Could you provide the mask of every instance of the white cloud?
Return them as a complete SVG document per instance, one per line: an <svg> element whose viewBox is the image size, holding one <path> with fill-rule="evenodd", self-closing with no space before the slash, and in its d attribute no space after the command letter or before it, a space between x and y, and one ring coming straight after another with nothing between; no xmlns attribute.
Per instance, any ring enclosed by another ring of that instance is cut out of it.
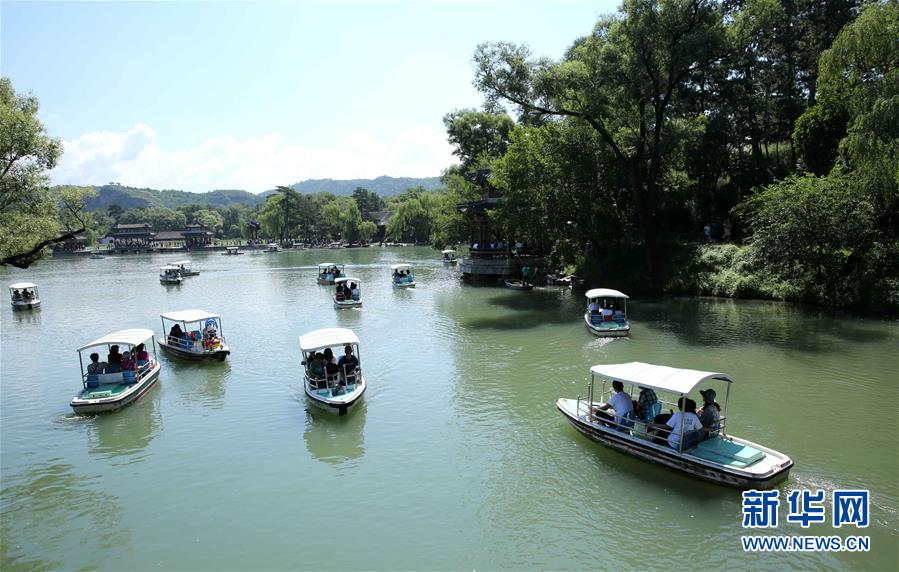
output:
<svg viewBox="0 0 899 572"><path fill-rule="evenodd" d="M54 184L104 184L113 180L131 186L204 192L216 189L241 189L257 192L311 178L332 178L337 179L372 178L383 175L416 177L435 176L456 160L444 133L428 127L411 128L389 140L379 139L366 132L352 133L333 147L314 148L286 144L278 133L273 133L241 140L229 135L207 139L194 148L180 149L164 149L158 144L155 131L147 124L138 124L127 131L118 133L107 131L88 133L64 142L65 152L59 164L50 174Z"/></svg>

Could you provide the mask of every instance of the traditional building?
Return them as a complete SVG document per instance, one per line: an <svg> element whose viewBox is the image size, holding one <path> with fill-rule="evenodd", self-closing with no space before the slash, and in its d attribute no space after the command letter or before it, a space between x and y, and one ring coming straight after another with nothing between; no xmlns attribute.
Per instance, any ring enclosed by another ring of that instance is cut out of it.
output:
<svg viewBox="0 0 899 572"><path fill-rule="evenodd" d="M84 250L86 247L86 236L79 233L67 239L63 242L55 244L52 251L61 253L66 252L74 252ZM61 231L61 233L68 232L66 231Z"/></svg>
<svg viewBox="0 0 899 572"><path fill-rule="evenodd" d="M118 223L111 233L113 240L114 248L118 251L132 251L149 250L155 236L149 223L140 223L128 224Z"/></svg>
<svg viewBox="0 0 899 572"><path fill-rule="evenodd" d="M187 225L185 229L181 233L186 246L189 248L206 246L212 244L213 240L214 234L206 225L198 221L194 223Z"/></svg>

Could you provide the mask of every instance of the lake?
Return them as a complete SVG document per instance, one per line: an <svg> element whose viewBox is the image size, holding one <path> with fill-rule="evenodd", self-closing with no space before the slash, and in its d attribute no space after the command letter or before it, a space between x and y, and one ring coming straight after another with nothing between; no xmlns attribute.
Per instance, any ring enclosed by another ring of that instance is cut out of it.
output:
<svg viewBox="0 0 899 572"><path fill-rule="evenodd" d="M899 323L774 302L676 298L628 301L631 337L612 340L593 339L583 327L583 295L553 287L524 292L468 285L429 248L367 248L246 255L190 254L200 275L173 287L158 283L158 267L182 256L144 255L47 259L28 271L0 269L4 284L26 279L38 283L43 307L38 311L13 313L7 301L0 312L0 456L2 515L0 567L5 571L43 569L531 569L666 568L683 561L703 567L899 569L899 392ZM781 489L826 489L828 523L807 528L783 524L787 502L783 493L778 534L870 535L870 553L746 554L741 548L741 492L700 482L604 448L579 435L553 406L557 398L584 395L591 364L638 361L729 373L733 378L727 427L732 433L790 454L796 465ZM160 312L191 308L218 311L233 354L222 364L181 363L163 355L160 382L137 403L113 414L76 417L67 403L80 387L77 347L113 330L140 326L161 333ZM360 408L341 419L306 406L297 336L317 328L349 327L358 334L368 390ZM347 272L362 279L363 309L334 310L329 289L315 284L315 264L328 261L347 264ZM830 528L831 491L842 488L871 489L871 526ZM389 264L415 263L418 289L392 289Z"/></svg>

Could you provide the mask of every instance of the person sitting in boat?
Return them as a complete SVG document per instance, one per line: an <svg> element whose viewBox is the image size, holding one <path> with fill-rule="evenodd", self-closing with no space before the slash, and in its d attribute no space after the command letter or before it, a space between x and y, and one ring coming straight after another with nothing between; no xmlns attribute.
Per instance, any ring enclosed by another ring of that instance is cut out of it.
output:
<svg viewBox="0 0 899 572"><path fill-rule="evenodd" d="M625 319L625 315L618 303L615 303L613 309L613 317L614 321L619 322L623 321Z"/></svg>
<svg viewBox="0 0 899 572"><path fill-rule="evenodd" d="M339 283L336 289L336 293L335 297L338 302L346 300L346 292L345 288L344 283Z"/></svg>
<svg viewBox="0 0 899 572"><path fill-rule="evenodd" d="M87 367L87 372L90 374L104 374L107 363L99 361L99 353L91 353L90 355L91 363Z"/></svg>
<svg viewBox="0 0 899 572"><path fill-rule="evenodd" d="M145 344L141 343L135 349L134 353L137 367L141 367L149 363L150 358L148 352L146 351Z"/></svg>
<svg viewBox="0 0 899 572"><path fill-rule="evenodd" d="M179 343L184 336L185 335L183 331L180 326L180 324L176 323L171 327L169 334L169 343Z"/></svg>
<svg viewBox="0 0 899 572"><path fill-rule="evenodd" d="M107 365L105 369L105 373L115 373L121 371L121 364L122 356L119 352L119 345L111 345L109 353L107 357Z"/></svg>
<svg viewBox="0 0 899 572"><path fill-rule="evenodd" d="M654 422L655 418L661 412L661 402L659 402L656 394L653 389L645 387L640 387L640 392L638 399L635 403L635 410L637 418L641 421L648 424Z"/></svg>
<svg viewBox="0 0 899 572"><path fill-rule="evenodd" d="M714 389L708 389L699 391L703 399L703 405L697 414L702 425L702 439L706 439L717 435L720 428L720 405L715 401L716 393Z"/></svg>
<svg viewBox="0 0 899 572"><path fill-rule="evenodd" d="M205 327L203 331L203 341L205 349L210 349L220 345L220 340L217 334L217 324L214 319L210 319L205 322Z"/></svg>
<svg viewBox="0 0 899 572"><path fill-rule="evenodd" d="M682 435L689 435L694 431L698 431L702 429L702 424L699 418L696 414L696 402L690 398L681 397L678 401L679 411L675 413L668 419L666 423L651 423L648 429L656 431L657 435L655 441L658 443L666 443L672 448L677 450L680 444ZM687 447L695 444L685 440ZM667 436L667 439L662 441Z"/></svg>
<svg viewBox="0 0 899 572"><path fill-rule="evenodd" d="M120 364L122 371L133 371L135 368L135 361L132 356L131 352L126 351L122 354L122 358Z"/></svg>
<svg viewBox="0 0 899 572"><path fill-rule="evenodd" d="M20 301L23 299L21 290L16 289L18 290L14 290L12 298L15 301Z"/></svg>
<svg viewBox="0 0 899 572"><path fill-rule="evenodd" d="M311 353L307 366L310 378L316 383L316 387L320 387L325 386L324 382L325 378L325 364L323 354L319 352L312 355Z"/></svg>
<svg viewBox="0 0 899 572"><path fill-rule="evenodd" d="M628 394L624 392L624 387L622 381L614 380L612 386L614 393L607 404L605 403L594 409L594 416L600 419L604 425L624 430L628 425L629 420L633 418L634 412L633 404ZM610 408L614 410L614 416L606 412ZM618 426L624 424L624 428Z"/></svg>
<svg viewBox="0 0 899 572"><path fill-rule="evenodd" d="M357 357L353 353L352 345L345 345L344 355L338 360L338 365L345 375L352 374L358 366L359 362Z"/></svg>
<svg viewBox="0 0 899 572"><path fill-rule="evenodd" d="M592 300L588 306L588 312L592 315L598 314L599 312L599 307L598 303L594 300Z"/></svg>
<svg viewBox="0 0 899 572"><path fill-rule="evenodd" d="M351 284L350 289L351 298L356 301L360 300L360 296L361 294L358 286L355 282Z"/></svg>
<svg viewBox="0 0 899 572"><path fill-rule="evenodd" d="M609 305L605 305L607 306L603 307L602 312L601 311L603 321L612 321L613 317L613 312Z"/></svg>

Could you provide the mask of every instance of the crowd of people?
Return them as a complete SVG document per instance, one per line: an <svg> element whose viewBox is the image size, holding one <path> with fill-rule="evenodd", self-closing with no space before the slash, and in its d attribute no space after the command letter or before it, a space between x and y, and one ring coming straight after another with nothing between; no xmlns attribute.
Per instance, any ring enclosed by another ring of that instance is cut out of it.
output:
<svg viewBox="0 0 899 572"><path fill-rule="evenodd" d="M411 269L407 270L393 270L393 279L394 283L401 284L406 283L410 283L414 281L413 274Z"/></svg>
<svg viewBox="0 0 899 572"><path fill-rule="evenodd" d="M97 375L123 372L130 371L139 371L145 368L150 362L150 357L145 347L145 344L142 343L134 347L134 352L126 351L121 354L119 345L111 345L109 352L105 361L100 361L100 356L96 352L90 354L91 363L87 367L87 373Z"/></svg>
<svg viewBox="0 0 899 572"><path fill-rule="evenodd" d="M634 425L635 420L645 424L648 437L658 444L665 444L678 451L683 438L685 450L701 441L717 435L720 430L720 417L721 407L716 401L716 391L710 388L699 391L704 401L702 406L699 410L695 401L687 397L678 398L678 412L661 413L661 404L652 388L641 386L638 400L633 400L625 390L622 381L615 380L612 384L613 393L608 402L595 408L593 414L602 424L623 431L629 431Z"/></svg>
<svg viewBox="0 0 899 572"><path fill-rule="evenodd" d="M337 284L335 297L338 302L348 300L359 301L361 294L360 288L356 282L341 282Z"/></svg>
<svg viewBox="0 0 899 572"><path fill-rule="evenodd" d="M351 345L345 345L344 350L344 355L335 360L332 348L327 348L323 351L311 352L307 355L306 364L308 375L313 385L318 389L331 389L333 395L337 395L346 388L347 384L355 384L359 361L355 355Z"/></svg>
<svg viewBox="0 0 899 572"><path fill-rule="evenodd" d="M332 282L337 279L344 276L340 269L336 265L322 269L320 267L319 279L329 281L327 282Z"/></svg>
<svg viewBox="0 0 899 572"><path fill-rule="evenodd" d="M29 301L34 300L36 296L34 292L28 289L24 289L20 290L17 289L13 291L12 298L13 301Z"/></svg>

